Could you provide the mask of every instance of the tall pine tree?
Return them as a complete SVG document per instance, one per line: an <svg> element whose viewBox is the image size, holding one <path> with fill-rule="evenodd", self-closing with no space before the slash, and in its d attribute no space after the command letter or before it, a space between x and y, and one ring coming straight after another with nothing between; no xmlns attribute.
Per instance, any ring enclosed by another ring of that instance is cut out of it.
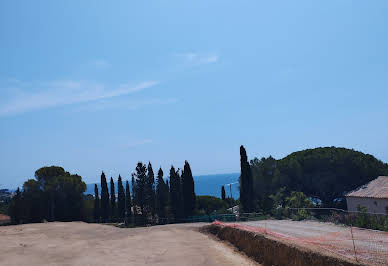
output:
<svg viewBox="0 0 388 266"><path fill-rule="evenodd" d="M239 180L240 184L240 201L242 212L252 212L254 208L253 182L251 169L248 160L245 148L241 145L240 149L241 175Z"/></svg>
<svg viewBox="0 0 388 266"><path fill-rule="evenodd" d="M109 216L109 193L106 178L104 172L102 172L101 177L101 196L100 207L101 205L100 211L100 215L103 223L104 222L108 222Z"/></svg>
<svg viewBox="0 0 388 266"><path fill-rule="evenodd" d="M183 208L184 208L183 213L185 217L192 216L194 212L195 208L195 200L196 198L194 190L194 182L191 169L189 164L186 160L185 162L184 169L182 173L182 188Z"/></svg>
<svg viewBox="0 0 388 266"><path fill-rule="evenodd" d="M124 219L125 215L125 193L124 188L122 183L122 179L120 175L119 174L118 181L118 196L117 200L118 212L118 216L121 222Z"/></svg>
<svg viewBox="0 0 388 266"><path fill-rule="evenodd" d="M115 220L117 215L116 212L116 202L115 187L114 182L112 177L111 176L110 183L110 190L111 196L110 201L111 209L110 207L111 213L111 220Z"/></svg>
<svg viewBox="0 0 388 266"><path fill-rule="evenodd" d="M97 184L95 184L95 188L94 189L95 193L94 206L94 220L95 222L99 222L100 220L100 201L98 188Z"/></svg>

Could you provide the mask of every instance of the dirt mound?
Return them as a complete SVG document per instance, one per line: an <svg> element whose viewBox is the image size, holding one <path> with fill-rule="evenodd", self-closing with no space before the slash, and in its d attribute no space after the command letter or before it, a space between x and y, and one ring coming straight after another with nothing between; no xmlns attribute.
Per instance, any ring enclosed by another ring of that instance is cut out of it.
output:
<svg viewBox="0 0 388 266"><path fill-rule="evenodd" d="M201 229L202 231L211 233L223 240L227 240L249 256L253 258L260 263L264 265L272 265L279 266L283 265L298 266L309 266L313 265L318 266L330 266L335 265L348 266L365 265L363 264L351 261L345 258L336 257L326 253L293 245L290 243L261 234L243 230L231 227L212 224Z"/></svg>

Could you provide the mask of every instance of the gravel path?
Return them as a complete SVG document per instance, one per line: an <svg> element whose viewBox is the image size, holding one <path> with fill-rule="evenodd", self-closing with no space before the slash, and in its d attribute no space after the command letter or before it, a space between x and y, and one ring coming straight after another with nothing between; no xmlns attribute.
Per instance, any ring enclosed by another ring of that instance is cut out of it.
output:
<svg viewBox="0 0 388 266"><path fill-rule="evenodd" d="M197 231L195 227L201 226L201 224L191 225L170 225L128 229L118 228L112 226L96 224L88 224L80 222L63 223L55 222L42 224L32 224L0 227L0 265L32 265L119 265L245 265L258 265L226 244L225 244Z"/></svg>

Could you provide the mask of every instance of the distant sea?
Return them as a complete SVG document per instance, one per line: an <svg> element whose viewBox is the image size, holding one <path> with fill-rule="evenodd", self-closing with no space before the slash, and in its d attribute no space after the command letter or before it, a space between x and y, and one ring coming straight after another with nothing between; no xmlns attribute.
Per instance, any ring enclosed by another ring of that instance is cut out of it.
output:
<svg viewBox="0 0 388 266"><path fill-rule="evenodd" d="M210 175L194 176L195 190L196 195L208 195L217 197L221 198L221 186L227 184L236 183L232 185L232 195L236 200L239 196L239 184L234 182L238 182L239 177L240 173L232 173L230 174L220 174ZM87 184L87 188L84 194L90 194L94 195L94 184ZM227 197L230 197L230 192L229 185L225 187ZM101 189L99 182L97 183L100 193ZM115 182L116 195L117 193L117 182ZM107 179L108 185L109 187L109 179ZM125 186L125 182L123 185Z"/></svg>

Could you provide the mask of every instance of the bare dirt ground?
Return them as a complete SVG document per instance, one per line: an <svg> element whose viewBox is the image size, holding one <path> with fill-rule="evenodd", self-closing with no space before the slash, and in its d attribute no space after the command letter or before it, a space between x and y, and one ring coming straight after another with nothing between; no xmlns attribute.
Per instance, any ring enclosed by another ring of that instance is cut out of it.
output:
<svg viewBox="0 0 388 266"><path fill-rule="evenodd" d="M262 221L242 222L238 225L261 228L274 233L274 236L287 240L293 243L334 253L341 256L345 256L352 259L357 257L357 259L366 263L384 265L388 265L388 232L356 228L354 226L351 233L350 227L314 221L301 221L279 220L264 220ZM352 237L354 241L355 250L354 251Z"/></svg>
<svg viewBox="0 0 388 266"><path fill-rule="evenodd" d="M204 224L185 224L169 225L140 228L119 228L107 225L89 224L78 222L65 223L55 222L54 223L32 224L0 227L0 265L12 266L29 265L126 265L250 265L259 265L254 262L228 245L197 231L198 227Z"/></svg>

